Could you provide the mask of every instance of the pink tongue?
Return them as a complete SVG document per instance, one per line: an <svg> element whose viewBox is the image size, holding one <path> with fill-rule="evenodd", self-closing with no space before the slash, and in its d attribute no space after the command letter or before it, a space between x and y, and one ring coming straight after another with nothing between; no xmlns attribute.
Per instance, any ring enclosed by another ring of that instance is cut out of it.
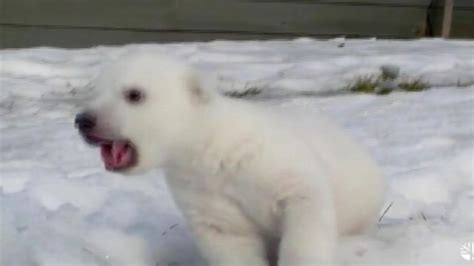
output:
<svg viewBox="0 0 474 266"><path fill-rule="evenodd" d="M130 147L126 141L113 141L112 144L103 144L99 147L101 147L101 156L107 170L114 170L124 168L130 165L132 161L132 151Z"/></svg>

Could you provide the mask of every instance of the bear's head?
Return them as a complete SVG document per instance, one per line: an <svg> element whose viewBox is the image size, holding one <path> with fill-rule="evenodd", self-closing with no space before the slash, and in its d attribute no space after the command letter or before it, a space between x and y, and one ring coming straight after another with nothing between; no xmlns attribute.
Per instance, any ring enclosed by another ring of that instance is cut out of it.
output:
<svg viewBox="0 0 474 266"><path fill-rule="evenodd" d="M75 125L87 143L100 147L102 159L107 170L127 174L143 173L153 168L159 167L166 163L177 149L193 138L200 114L210 103L215 96L213 92L202 87L196 75L187 65L168 57L146 53L127 55L106 65L94 83L96 96L86 109L76 115Z"/></svg>

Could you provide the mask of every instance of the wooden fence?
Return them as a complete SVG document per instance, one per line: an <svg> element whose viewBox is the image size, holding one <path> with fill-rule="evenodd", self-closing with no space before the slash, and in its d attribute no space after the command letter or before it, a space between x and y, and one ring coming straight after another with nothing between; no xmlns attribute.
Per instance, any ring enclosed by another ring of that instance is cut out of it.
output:
<svg viewBox="0 0 474 266"><path fill-rule="evenodd" d="M84 47L99 45L116 45L128 43L184 41L199 41L217 39L261 39L303 36L328 37L343 36L351 37L412 38L427 36L439 36L450 31L450 38L474 38L474 0L232 0L0 0L0 48L13 48L39 46Z"/></svg>

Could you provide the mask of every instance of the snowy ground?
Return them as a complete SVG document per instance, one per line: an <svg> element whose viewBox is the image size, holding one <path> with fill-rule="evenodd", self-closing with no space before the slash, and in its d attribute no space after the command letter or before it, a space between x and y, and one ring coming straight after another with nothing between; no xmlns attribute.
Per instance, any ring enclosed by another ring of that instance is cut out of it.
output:
<svg viewBox="0 0 474 266"><path fill-rule="evenodd" d="M145 49L179 55L205 71L215 73L223 91L239 91L254 87L263 88L262 96L256 103L282 110L300 110L309 120L314 112L324 110L368 146L385 171L389 186L384 215L376 229L363 236L345 239L341 244L339 255L343 265L474 265L460 257L460 249L463 243L474 240L474 42L431 40L408 41L342 40L317 41L309 39L299 39L292 41L251 42L224 42L116 47L104 47L80 50L64 50L44 48L0 51L0 202L2 209L0 220L1 265L9 266L18 265L198 265L200 261L181 218L170 198L159 171L140 177L126 178L107 173L102 168L97 151L85 146L73 128L73 116L90 94L88 84L104 61L134 49ZM383 96L344 93L345 88L359 76L378 73L380 65L393 64L400 67L402 80L420 78L432 85L431 89L421 92L397 92Z"/></svg>

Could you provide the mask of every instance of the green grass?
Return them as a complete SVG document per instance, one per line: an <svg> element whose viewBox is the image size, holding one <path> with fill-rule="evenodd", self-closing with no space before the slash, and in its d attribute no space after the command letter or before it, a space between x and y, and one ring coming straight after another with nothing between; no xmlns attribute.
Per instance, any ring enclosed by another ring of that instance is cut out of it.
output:
<svg viewBox="0 0 474 266"><path fill-rule="evenodd" d="M379 80L379 79L373 76L362 76L364 77L360 77L349 87L351 92L368 93L375 93L378 86Z"/></svg>
<svg viewBox="0 0 474 266"><path fill-rule="evenodd" d="M386 95L390 93L395 90L401 91L414 92L422 91L427 89L431 86L426 82L419 78L398 82L394 81L394 87L383 87L385 83L384 81L387 81L386 77L382 75L377 76L373 75L368 75L357 78L349 87L350 92L365 93L369 93L381 95Z"/></svg>
<svg viewBox="0 0 474 266"><path fill-rule="evenodd" d="M411 92L422 91L428 88L429 86L429 84L425 82L418 78L419 79L414 79L416 80L402 82L398 84L398 87L402 90Z"/></svg>
<svg viewBox="0 0 474 266"><path fill-rule="evenodd" d="M357 93L365 93L381 95L385 95L389 94L393 91L417 92L425 90L429 88L430 84L424 81L420 78L416 78L404 80L400 80L398 77L398 69L382 68L381 74L375 75L366 75L359 77L351 84L347 88L349 91ZM240 91L230 91L223 93L227 96L237 98L245 98L257 96L262 93L262 88L251 86L247 87Z"/></svg>

